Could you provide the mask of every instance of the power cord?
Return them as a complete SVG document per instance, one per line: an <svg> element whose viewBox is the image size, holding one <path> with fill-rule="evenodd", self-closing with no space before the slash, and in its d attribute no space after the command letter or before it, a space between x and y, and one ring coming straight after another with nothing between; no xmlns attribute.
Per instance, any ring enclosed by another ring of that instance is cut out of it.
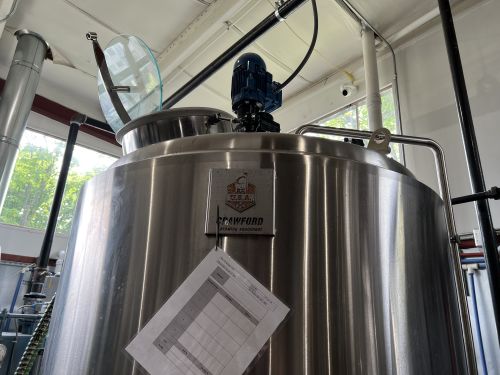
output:
<svg viewBox="0 0 500 375"><path fill-rule="evenodd" d="M317 7L316 0L311 0L312 7L313 13L314 26L312 39L308 50L306 54L301 62L294 72L282 83L278 85L275 91L277 92L281 91L285 87L295 78L305 65L309 59L312 54L314 50L317 39L318 31L318 12Z"/></svg>

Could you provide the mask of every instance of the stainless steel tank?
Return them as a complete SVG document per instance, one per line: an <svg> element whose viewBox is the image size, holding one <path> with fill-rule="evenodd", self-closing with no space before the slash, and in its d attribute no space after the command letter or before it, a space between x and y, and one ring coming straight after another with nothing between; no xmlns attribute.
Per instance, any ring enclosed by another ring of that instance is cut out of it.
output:
<svg viewBox="0 0 500 375"><path fill-rule="evenodd" d="M295 375L340 374L461 374L466 372L459 315L449 258L449 245L442 201L431 189L419 182L400 164L376 152L354 145L317 138L285 134L233 133L180 138L149 145L127 154L112 167L86 184L79 201L44 358L43 373L48 375L121 374L139 374L139 368L123 349L215 245L215 237L206 226L211 170L274 170L274 194L266 199L274 217L270 235L221 235L221 246L247 270L292 309L289 316L251 370L250 374Z"/></svg>
<svg viewBox="0 0 500 375"><path fill-rule="evenodd" d="M225 112L216 109L200 107L189 107L159 111L133 120L120 129L117 134L117 139L123 147L124 153L129 153L137 149L153 144L173 139L191 136L222 133L229 133L233 131L232 120L233 116Z"/></svg>

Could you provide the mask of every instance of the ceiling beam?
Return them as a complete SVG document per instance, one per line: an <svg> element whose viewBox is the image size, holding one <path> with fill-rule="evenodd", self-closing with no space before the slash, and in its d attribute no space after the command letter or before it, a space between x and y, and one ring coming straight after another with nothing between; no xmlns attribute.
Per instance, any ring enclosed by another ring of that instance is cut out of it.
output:
<svg viewBox="0 0 500 375"><path fill-rule="evenodd" d="M177 67L181 65L199 49L204 47L209 40L217 33L227 28L226 22L245 7L253 4L255 0L250 1L246 0L216 0L201 13L157 58L159 64L161 76L164 79L174 71Z"/></svg>

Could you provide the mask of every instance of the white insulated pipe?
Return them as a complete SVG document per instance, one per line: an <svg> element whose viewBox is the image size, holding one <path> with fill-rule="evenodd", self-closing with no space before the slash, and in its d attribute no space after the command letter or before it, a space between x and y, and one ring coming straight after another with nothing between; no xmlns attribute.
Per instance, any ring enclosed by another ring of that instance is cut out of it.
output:
<svg viewBox="0 0 500 375"><path fill-rule="evenodd" d="M362 32L362 45L365 75L366 89L366 101L368 113L369 130L374 131L383 127L379 81L377 59L376 53L374 32L367 26L363 25Z"/></svg>
<svg viewBox="0 0 500 375"><path fill-rule="evenodd" d="M42 65L49 51L49 46L40 35L27 30L20 30L15 33L18 42L7 78L4 86L0 103L0 214L2 209L10 179L14 166L20 141L26 126L26 122L31 109L40 77Z"/></svg>

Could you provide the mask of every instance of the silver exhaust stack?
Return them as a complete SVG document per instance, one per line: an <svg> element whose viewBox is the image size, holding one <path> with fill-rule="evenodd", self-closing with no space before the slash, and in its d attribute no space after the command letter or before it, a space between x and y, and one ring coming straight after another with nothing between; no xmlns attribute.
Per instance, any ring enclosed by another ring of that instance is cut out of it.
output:
<svg viewBox="0 0 500 375"><path fill-rule="evenodd" d="M20 141L26 126L26 121L31 109L40 77L42 65L50 50L48 45L40 35L27 30L19 30L15 33L18 42L5 84L0 105L0 213L1 213L10 179L14 167Z"/></svg>

